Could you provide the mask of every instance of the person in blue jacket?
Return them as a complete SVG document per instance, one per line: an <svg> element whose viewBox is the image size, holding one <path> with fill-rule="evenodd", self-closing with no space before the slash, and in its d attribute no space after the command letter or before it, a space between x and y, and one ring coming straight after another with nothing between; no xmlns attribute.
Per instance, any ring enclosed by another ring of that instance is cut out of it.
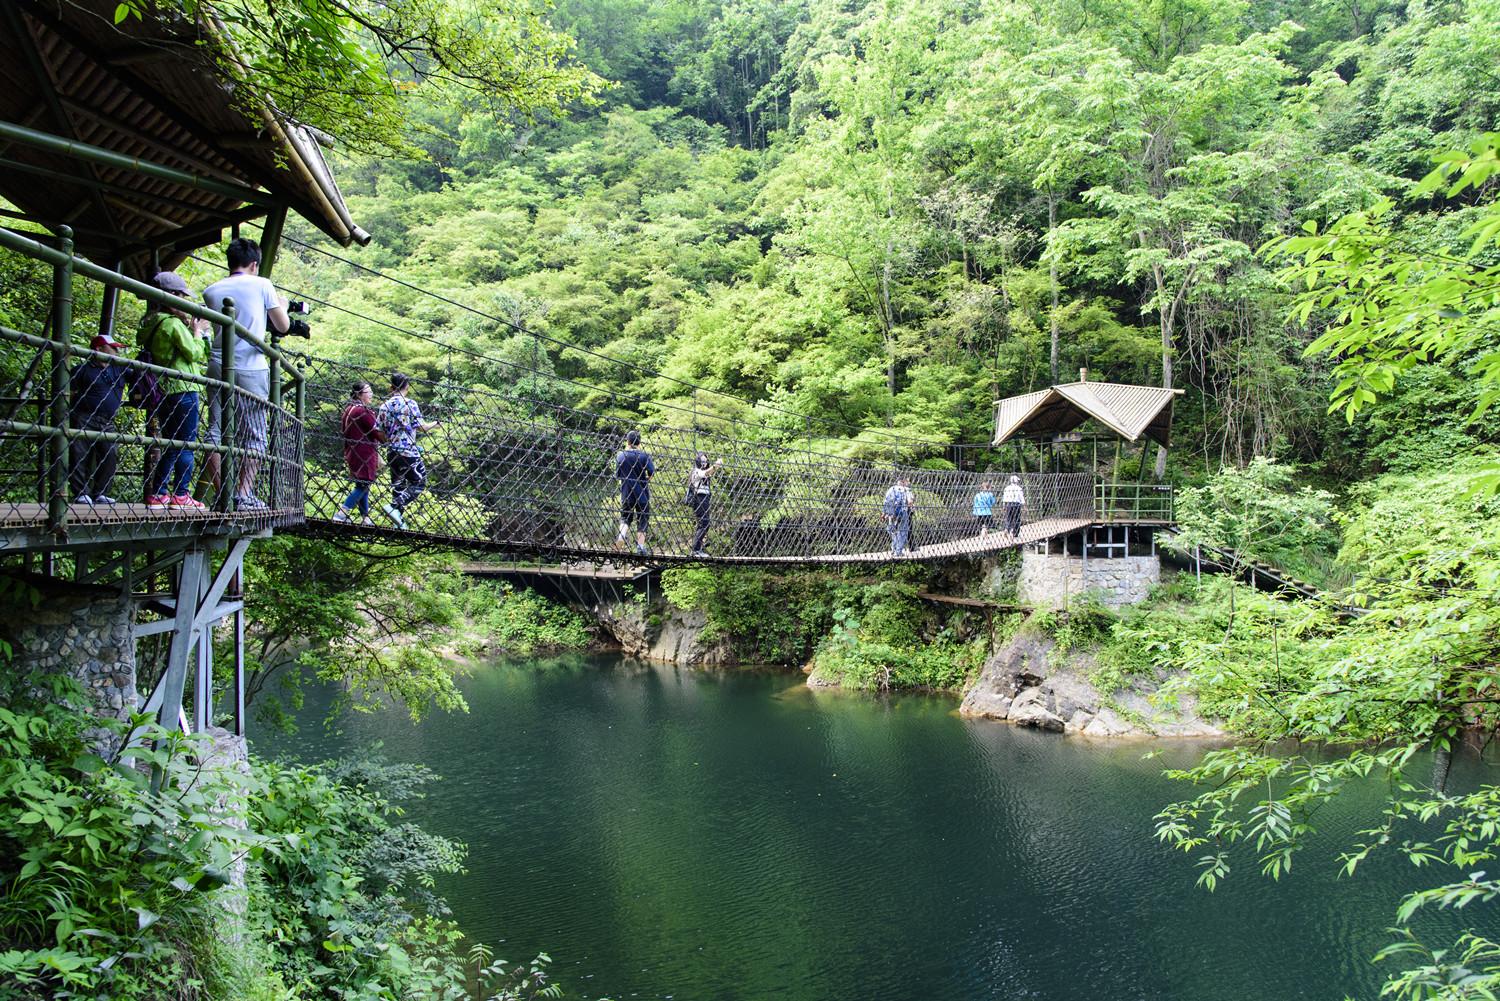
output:
<svg viewBox="0 0 1500 1001"><path fill-rule="evenodd" d="M626 434L626 448L617 453L615 460L615 474L620 482L620 523L616 543L623 545L627 540L631 526L635 527L636 551L642 555L649 553L646 543L650 509L650 481L654 473L654 464L650 456L641 446L640 430L632 429Z"/></svg>
<svg viewBox="0 0 1500 1001"><path fill-rule="evenodd" d="M981 483L980 489L973 499L972 512L979 526L981 536L986 536L993 523L993 513L996 500L990 480L986 480Z"/></svg>

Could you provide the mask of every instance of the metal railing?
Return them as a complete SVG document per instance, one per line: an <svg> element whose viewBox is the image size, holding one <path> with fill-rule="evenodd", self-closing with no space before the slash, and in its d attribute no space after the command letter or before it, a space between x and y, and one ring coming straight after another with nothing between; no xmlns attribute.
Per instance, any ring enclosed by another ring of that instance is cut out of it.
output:
<svg viewBox="0 0 1500 1001"><path fill-rule="evenodd" d="M54 248L31 236L0 227L0 248L51 267L50 312L39 333L0 327L0 530L40 531L62 543L80 532L100 541L143 541L231 524L250 531L301 521L303 508L303 417L305 382L301 369L276 348L235 321L232 303L222 313L102 267L72 254L71 230L61 227ZM218 377L173 370L135 358L136 345L117 355L73 343L73 285L80 277L216 325L221 368ZM193 476L207 504L147 509L146 493L163 457L194 456ZM192 386L201 415L196 424L163 410L134 407L123 399L124 388L149 377ZM238 340L249 342L268 362L268 392L265 399L236 383L234 349ZM107 400L88 409L72 396L75 382L93 375L82 367L96 364L109 373ZM80 497L103 494L114 503L84 503ZM236 500L236 494L253 495L264 507ZM217 415L217 441L204 440Z"/></svg>
<svg viewBox="0 0 1500 1001"><path fill-rule="evenodd" d="M1167 484L1131 482L1115 483L1100 480L1095 483L1094 509L1096 520L1102 523L1116 523L1120 522L1169 524L1174 521L1173 488Z"/></svg>

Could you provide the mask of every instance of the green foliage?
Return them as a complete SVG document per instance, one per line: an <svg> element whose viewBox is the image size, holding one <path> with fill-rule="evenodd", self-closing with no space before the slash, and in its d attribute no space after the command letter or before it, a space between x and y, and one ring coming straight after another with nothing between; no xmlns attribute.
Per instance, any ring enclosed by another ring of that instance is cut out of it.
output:
<svg viewBox="0 0 1500 1001"><path fill-rule="evenodd" d="M1332 528L1332 496L1327 492L1296 484L1292 468L1260 457L1243 468L1223 468L1203 486L1180 491L1175 506L1179 533L1164 540L1165 544L1187 554L1199 546L1220 551L1239 567L1260 560L1318 582L1325 578L1336 541Z"/></svg>
<svg viewBox="0 0 1500 1001"><path fill-rule="evenodd" d="M224 76L235 83L236 97L250 120L259 121L257 103L268 103L282 114L339 137L352 148L383 153L412 153L409 94L423 90L447 100L487 101L495 109L515 109L530 115L594 93L601 81L571 60L572 41L547 23L545 7L522 0L389 0L343 4L316 0L241 3L222 0L120 0L114 11L114 21L128 35L146 20L188 15L207 25L204 41Z"/></svg>
<svg viewBox="0 0 1500 1001"><path fill-rule="evenodd" d="M542 651L573 650L587 648L594 637L584 616L529 589L518 589L507 583L494 584L463 579L460 583L459 606L468 623L468 628L490 646L510 653L527 654Z"/></svg>
<svg viewBox="0 0 1500 1001"><path fill-rule="evenodd" d="M430 586L432 582L451 578L456 562L451 554L389 551L377 547L361 551L325 542L280 536L257 543L246 562L247 590L246 694L264 721L285 720L278 695L296 704L303 670L341 685L342 704L365 709L397 701L417 720L433 708L451 712L467 708L452 678L452 667L435 652L436 638L459 620L456 596L462 588Z"/></svg>
<svg viewBox="0 0 1500 1001"><path fill-rule="evenodd" d="M1309 353L1327 353L1339 359L1332 409L1342 409L1351 421L1360 408L1391 392L1398 378L1419 364L1433 362L1466 369L1482 387L1477 409L1481 412L1500 397L1500 354L1492 345L1500 314L1500 266L1492 263L1494 245L1500 240L1500 205L1487 182L1500 166L1500 133L1477 138L1467 151L1441 154L1438 165L1412 192L1417 198L1440 192L1450 203L1472 190L1480 204L1455 203L1446 218L1407 225L1397 214L1394 199L1382 199L1369 209L1344 215L1322 232L1314 222L1306 224L1306 236L1280 238L1267 246L1269 256L1295 259L1287 265L1286 278L1304 288L1294 310L1304 324L1319 310L1327 313L1325 330L1308 348Z"/></svg>
<svg viewBox="0 0 1500 1001"><path fill-rule="evenodd" d="M194 762L205 741L146 726L135 731L142 742L109 761L99 756L94 740L106 732L121 737L126 727L67 709L64 700L82 701L83 691L71 680L50 676L15 680L0 711L0 976L23 998L53 996L162 997L180 981L200 976L191 948L197 932L223 904L223 887L236 863L253 847L253 838L234 826L224 804L240 796L241 778ZM154 788L145 767L155 768L161 784Z"/></svg>
<svg viewBox="0 0 1500 1001"><path fill-rule="evenodd" d="M1418 963L1392 974L1385 992L1401 998L1485 998L1500 988L1500 965L1492 939L1473 929L1448 949L1425 946L1408 925L1426 908L1478 907L1495 899L1495 888L1481 869L1500 849L1500 800L1492 783L1460 796L1444 789L1442 760L1471 732L1491 734L1500 726L1494 666L1500 629L1492 596L1500 589L1500 503L1475 488L1485 475L1483 460L1461 458L1455 467L1439 473L1383 477L1355 494L1359 507L1346 518L1340 559L1356 574L1349 598L1367 609L1354 617L1308 616L1285 633L1273 627L1274 660L1233 638L1248 611L1243 596L1220 647L1195 669L1199 691L1218 692L1220 712L1240 707L1232 719L1241 731L1267 742L1287 737L1312 738L1333 749L1274 754L1250 745L1208 753L1196 767L1176 774L1204 789L1194 798L1168 806L1157 819L1161 840L1199 857L1202 884L1211 888L1230 874L1235 854L1250 853L1262 872L1276 877L1287 871L1315 828L1316 811L1354 782L1377 776L1391 789L1379 822L1340 856L1348 873L1375 851L1398 851L1434 875L1439 884L1407 895L1397 913L1400 937L1381 957ZM1438 758L1437 780L1426 781L1432 754Z"/></svg>
<svg viewBox="0 0 1500 1001"><path fill-rule="evenodd" d="M666 570L662 576L662 592L668 600L681 609L703 611L707 621L701 637L708 643L724 637L753 652L755 659L768 664L800 664L805 660L829 622L835 603L851 586L815 573L771 574L755 570L686 568Z"/></svg>

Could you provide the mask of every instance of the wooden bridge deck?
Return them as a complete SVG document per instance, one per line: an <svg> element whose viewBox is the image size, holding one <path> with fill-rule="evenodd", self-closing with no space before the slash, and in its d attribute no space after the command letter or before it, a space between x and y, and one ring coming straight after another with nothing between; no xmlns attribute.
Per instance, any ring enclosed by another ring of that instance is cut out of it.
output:
<svg viewBox="0 0 1500 1001"><path fill-rule="evenodd" d="M521 542L500 542L376 526L359 526L322 519L309 519L295 531L326 537L351 538L439 545L462 551L547 553L558 559L575 559L620 567L674 565L736 565L763 566L879 564L897 562L926 562L998 552L1087 528L1093 521L1087 518L1049 518L1023 525L1017 538L998 531L920 547L897 557L887 550L842 554L753 555L712 555L701 557L667 551L641 556L614 547L551 547ZM547 572L530 565L523 570L528 573L548 572L557 576L589 576L581 569L555 564ZM613 572L630 577L638 575L622 569ZM513 572L523 572L517 564Z"/></svg>

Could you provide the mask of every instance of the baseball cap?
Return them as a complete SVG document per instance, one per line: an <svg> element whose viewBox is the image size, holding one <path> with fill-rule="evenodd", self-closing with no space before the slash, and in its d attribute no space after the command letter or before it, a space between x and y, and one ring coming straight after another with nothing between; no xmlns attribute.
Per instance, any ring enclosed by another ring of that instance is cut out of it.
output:
<svg viewBox="0 0 1500 1001"><path fill-rule="evenodd" d="M193 292L183 278L175 272L170 271L158 272L151 281L158 289L180 295L193 296Z"/></svg>
<svg viewBox="0 0 1500 1001"><path fill-rule="evenodd" d="M90 345L93 350L102 350L106 348L118 349L124 346L121 342L117 341L113 337L106 333L100 333L93 338Z"/></svg>

